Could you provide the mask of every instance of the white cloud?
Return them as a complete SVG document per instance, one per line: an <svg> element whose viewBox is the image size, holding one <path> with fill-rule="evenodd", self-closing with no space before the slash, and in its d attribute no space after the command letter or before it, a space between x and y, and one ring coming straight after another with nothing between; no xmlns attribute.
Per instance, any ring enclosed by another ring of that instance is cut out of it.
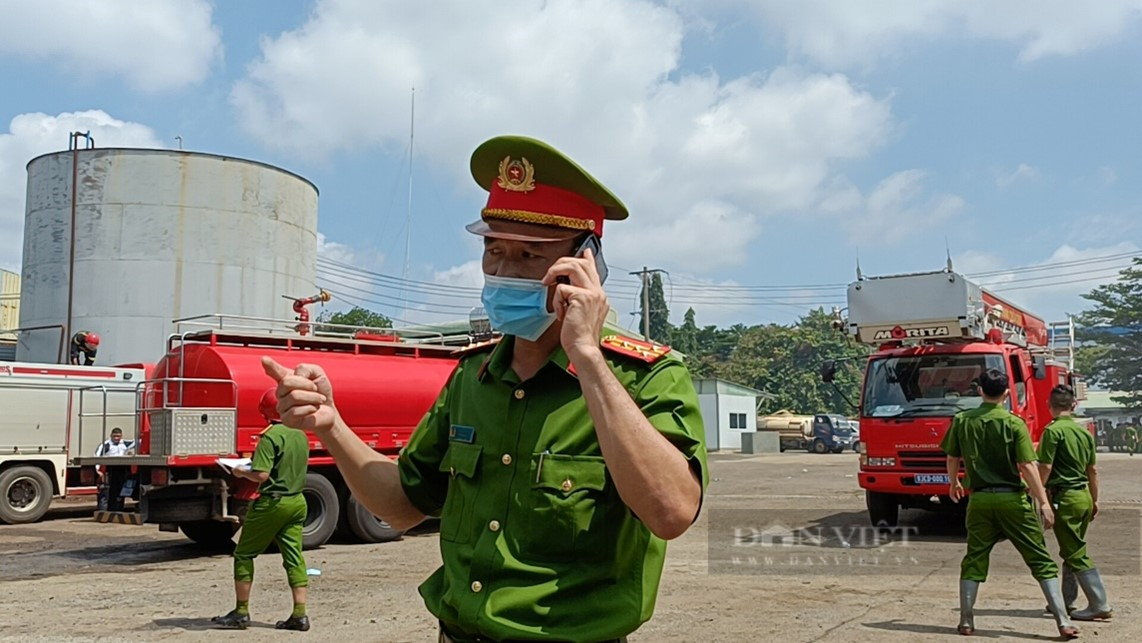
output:
<svg viewBox="0 0 1142 643"><path fill-rule="evenodd" d="M792 67L723 81L714 74L679 73L684 25L676 11L642 0L557 0L514 3L452 1L430 16L406 3L353 0L319 1L306 25L263 42L262 55L233 88L232 100L245 129L268 146L287 146L295 154L319 157L362 146L386 146L399 151L408 139L409 87L416 86L417 155L446 167L478 199L466 165L472 148L491 135L510 132L537 136L562 149L615 190L632 210L631 220L605 229L609 258L619 264L669 257L679 268L706 269L743 263L765 215L811 209L831 195L840 162L866 157L888 141L894 129L889 99L857 88L844 75L809 73Z"/></svg>
<svg viewBox="0 0 1142 643"><path fill-rule="evenodd" d="M1026 180L1028 181L1036 179L1039 175L1039 169L1021 162L1013 172L1001 172L997 174L996 183L999 188L1005 188L1010 186L1020 180Z"/></svg>
<svg viewBox="0 0 1142 643"><path fill-rule="evenodd" d="M1080 248L1066 244L1057 248L1048 256L1012 272L1010 264L994 253L971 251L955 256L954 263L956 271L968 276L978 283L1047 321L1063 320L1067 314L1076 314L1091 304L1080 296L1099 286L1115 281L1120 270L1130 264L1130 255L1142 256L1142 250L1131 240L1111 245Z"/></svg>
<svg viewBox="0 0 1142 643"><path fill-rule="evenodd" d="M355 265L356 261L356 256L354 250L348 245L337 242L329 241L323 233L317 232L317 256L320 258L338 262L350 265Z"/></svg>
<svg viewBox="0 0 1142 643"><path fill-rule="evenodd" d="M930 195L924 190L923 183L927 175L922 170L910 169L895 173L881 181L863 201L861 209L849 219L849 227L856 240L873 241L885 245L898 243L916 232L931 228L941 221L955 214L964 207L964 198L954 195L942 194Z"/></svg>
<svg viewBox="0 0 1142 643"><path fill-rule="evenodd" d="M8 133L0 133L0 267L20 271L27 180L26 165L31 159L42 154L68 150L69 133L76 131L89 132L98 147L113 147L117 146L155 148L164 147L150 127L142 124L118 120L99 109L51 116L41 113L29 113L18 115L11 120Z"/></svg>
<svg viewBox="0 0 1142 643"><path fill-rule="evenodd" d="M121 76L137 91L152 92L176 89L202 81L209 73L211 65L222 57L221 32L212 22L212 6L205 0L148 0L144 2L115 2L108 0L85 0L81 2L65 2L61 0L37 0L33 2L4 3L4 17L0 22L0 52L57 63L80 82L106 75Z"/></svg>
<svg viewBox="0 0 1142 643"><path fill-rule="evenodd" d="M1019 48L1018 60L1028 63L1049 56L1069 56L1112 44L1127 35L1142 17L1142 0L1103 0L1093 3L1079 3L1068 0L1012 0L1005 2L970 0L951 2L940 0L875 0L860 2L837 2L833 0L802 0L798 2L779 0L706 0L707 5L754 9L767 29L781 34L789 50L834 69L845 69L873 64L882 57L898 56L915 43L929 44L939 39L973 38L1010 42Z"/></svg>
<svg viewBox="0 0 1142 643"><path fill-rule="evenodd" d="M483 273L481 260L475 259L459 265L435 272L433 276L434 282L448 286L471 288L479 289L483 287Z"/></svg>

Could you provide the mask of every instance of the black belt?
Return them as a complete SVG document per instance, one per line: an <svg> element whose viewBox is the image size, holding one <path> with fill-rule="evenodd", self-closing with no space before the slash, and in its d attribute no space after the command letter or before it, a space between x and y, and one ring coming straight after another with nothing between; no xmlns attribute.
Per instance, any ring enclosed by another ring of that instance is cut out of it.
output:
<svg viewBox="0 0 1142 643"><path fill-rule="evenodd" d="M440 623L438 643L491 643L495 640L481 636L469 637L455 637L446 632L442 623ZM627 643L627 637L625 637L604 640L596 643ZM501 641L498 643L528 643L528 641L523 639L513 639Z"/></svg>
<svg viewBox="0 0 1142 643"><path fill-rule="evenodd" d="M1047 490L1051 493L1060 493L1068 491L1079 491L1086 490L1088 485L1086 484L1082 484L1078 485L1067 486L1057 487L1049 487Z"/></svg>
<svg viewBox="0 0 1142 643"><path fill-rule="evenodd" d="M995 485L972 490L973 492L996 493L1023 493L1024 491L1021 487L1002 485Z"/></svg>

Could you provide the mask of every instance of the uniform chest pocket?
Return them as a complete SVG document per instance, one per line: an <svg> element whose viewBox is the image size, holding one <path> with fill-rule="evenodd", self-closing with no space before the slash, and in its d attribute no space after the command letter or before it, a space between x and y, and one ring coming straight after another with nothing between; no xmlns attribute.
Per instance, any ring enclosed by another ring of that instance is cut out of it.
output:
<svg viewBox="0 0 1142 643"><path fill-rule="evenodd" d="M442 540L458 543L467 543L471 537L472 513L475 507L481 455L483 450L481 445L452 442L440 463L439 470L448 476L448 491L440 519L440 534Z"/></svg>
<svg viewBox="0 0 1142 643"><path fill-rule="evenodd" d="M528 529L520 534L519 549L526 558L538 560L569 560L601 557L614 548L618 525L621 521L621 503L608 476L603 458L596 456L575 456L556 454L535 454L532 458L529 477L529 492L523 502Z"/></svg>

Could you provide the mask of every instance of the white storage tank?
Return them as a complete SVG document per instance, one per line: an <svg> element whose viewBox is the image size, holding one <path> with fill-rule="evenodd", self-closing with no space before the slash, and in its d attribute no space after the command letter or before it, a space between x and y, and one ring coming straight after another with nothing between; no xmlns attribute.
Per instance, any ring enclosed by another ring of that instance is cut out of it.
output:
<svg viewBox="0 0 1142 643"><path fill-rule="evenodd" d="M214 313L292 319L292 303L282 295L305 296L315 289L318 189L307 179L267 164L229 157L176 150L93 148L47 154L29 161L22 269L20 328L56 327L22 331L16 355L19 361L54 363L67 360L67 348L60 349L61 330L67 339L81 329L101 335L97 364L107 365L159 361L174 319Z"/></svg>

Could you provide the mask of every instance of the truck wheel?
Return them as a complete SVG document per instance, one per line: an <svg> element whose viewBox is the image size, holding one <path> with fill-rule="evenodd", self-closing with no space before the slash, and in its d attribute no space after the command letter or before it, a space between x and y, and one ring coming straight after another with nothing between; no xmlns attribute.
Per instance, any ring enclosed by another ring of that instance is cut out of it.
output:
<svg viewBox="0 0 1142 643"><path fill-rule="evenodd" d="M870 521L873 526L897 527L899 514L899 503L893 495L866 490L866 504Z"/></svg>
<svg viewBox="0 0 1142 643"><path fill-rule="evenodd" d="M306 476L306 483L303 492L307 505L307 514L303 531L303 550L313 549L326 543L336 530L339 519L340 509L337 492L334 486L323 474L309 472Z"/></svg>
<svg viewBox="0 0 1142 643"><path fill-rule="evenodd" d="M37 522L44 516L49 508L53 495L53 487L51 479L45 471L36 466L19 466L0 472L0 520L8 524L19 524Z"/></svg>
<svg viewBox="0 0 1142 643"><path fill-rule="evenodd" d="M818 454L824 454L829 450L827 446L823 440L818 439L814 441L812 447L814 452Z"/></svg>
<svg viewBox="0 0 1142 643"><path fill-rule="evenodd" d="M375 516L362 504L354 496L350 496L347 504L348 514L348 522L354 534L362 541L366 543L376 543L397 540L403 535L403 531L392 528L388 523Z"/></svg>
<svg viewBox="0 0 1142 643"><path fill-rule="evenodd" d="M348 517L351 512L349 505L351 493L346 484L337 484L339 508L339 518L333 537L339 541L348 542L355 542L356 536L349 524Z"/></svg>
<svg viewBox="0 0 1142 643"><path fill-rule="evenodd" d="M240 527L239 523L211 520L201 520L182 523L179 526L185 536L197 544L210 549L224 550L234 548L233 537Z"/></svg>
<svg viewBox="0 0 1142 643"><path fill-rule="evenodd" d="M861 442L858 440L859 441L854 441L852 445L852 449L854 453L859 453L860 449Z"/></svg>

